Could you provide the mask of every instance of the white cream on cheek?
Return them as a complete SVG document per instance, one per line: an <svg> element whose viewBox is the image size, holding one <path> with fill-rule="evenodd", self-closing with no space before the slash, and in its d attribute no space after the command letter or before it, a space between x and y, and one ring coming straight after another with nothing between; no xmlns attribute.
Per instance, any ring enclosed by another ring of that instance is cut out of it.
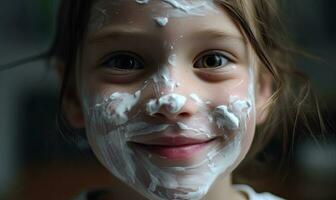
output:
<svg viewBox="0 0 336 200"><path fill-rule="evenodd" d="M142 91L138 91L133 94L132 95L127 93L120 93L118 92L114 93L108 97L107 98L105 97L103 103L96 104L95 108L102 108L102 116L103 114L105 120L111 122L115 125L120 125L125 123L129 120L127 114L132 108L139 100Z"/></svg>
<svg viewBox="0 0 336 200"><path fill-rule="evenodd" d="M227 106L223 105L216 107L214 114L216 119L216 123L219 128L222 128L227 127L231 130L233 130L239 127L239 121L238 117L233 114L233 113L229 111Z"/></svg>
<svg viewBox="0 0 336 200"><path fill-rule="evenodd" d="M209 152L203 161L191 166L180 166L163 168L157 166L150 161L150 156L144 156L137 158L127 146L127 141L134 136L145 135L162 132L172 125L166 124L152 125L141 121L136 123L131 122L127 122L129 112L134 107L141 97L141 91L139 90L133 94L119 93L114 93L106 98L105 102L96 104L94 111L99 112L92 116L97 116L101 113L102 118L109 121L105 127L111 126L110 130L106 130L108 136L102 137L97 137L97 132L91 132L91 138L100 138L97 142L104 161L112 173L134 187L146 196L148 191L161 199L170 199L171 197L181 199L199 199L205 195L211 185L217 177L235 163L240 153L240 141L245 128L247 118L243 116L248 114L250 101L241 100L237 97L231 97L232 102L225 106L231 109L218 115L214 113L224 105L217 106L213 111L206 112L215 119L219 128L235 129L236 135L232 141L223 148L221 147L215 148ZM188 97L181 95L171 94L159 97L158 103L161 99L161 105L170 106L175 109L169 110L173 113L180 109ZM185 124L181 122L177 122L177 126L182 130L187 130L210 138L212 134L194 124L193 127ZM143 182L136 172L140 168L146 169L150 180L148 185ZM198 174L197 176L186 176L182 178L173 179L175 173L183 171ZM201 106L207 105L197 94L193 93L188 98L195 101ZM181 191L172 193L166 191L166 194L157 195L163 188L170 190L176 190L176 188L185 188ZM229 123L232 123L232 118L239 119L238 124L243 125L240 127L234 127ZM106 104L105 111L100 109ZM232 113L236 111L242 111L242 113ZM93 131L101 131L94 127ZM224 130L223 137L227 136ZM138 162L143 166L138 166ZM208 120L205 116L204 121ZM151 100L146 103L150 104ZM123 167L126 163L127 167ZM95 120L100 120L100 117Z"/></svg>

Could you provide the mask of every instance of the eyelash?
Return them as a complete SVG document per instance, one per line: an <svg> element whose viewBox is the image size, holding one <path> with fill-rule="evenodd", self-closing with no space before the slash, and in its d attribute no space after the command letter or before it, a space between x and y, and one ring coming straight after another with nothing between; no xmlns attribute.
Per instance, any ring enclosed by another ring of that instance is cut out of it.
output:
<svg viewBox="0 0 336 200"><path fill-rule="evenodd" d="M102 66L102 67L121 72L121 73L126 72L131 72L143 70L145 65L141 57L131 52L117 52L106 56L105 60L99 65ZM213 50L214 51L206 51L205 53L201 53L197 58L193 65L194 65L194 68L198 69L215 70L220 69L226 66L233 61L231 59L223 53L222 52ZM213 67L209 67L209 65L210 64L205 61L214 62L213 64L220 62L218 66ZM211 57L212 56L216 56L215 60L204 60L206 59L210 59ZM132 68L126 68L128 67L134 67ZM208 65L208 66L204 66L204 65ZM110 66L113 65L115 66Z"/></svg>
<svg viewBox="0 0 336 200"><path fill-rule="evenodd" d="M102 63L99 65L105 68L109 68L110 69L119 71L124 72L138 71L144 69L144 63L140 57L140 56L137 55L131 52L117 52L106 56L106 57ZM134 67L132 68L126 68L128 67ZM110 66L113 65L115 66Z"/></svg>
<svg viewBox="0 0 336 200"><path fill-rule="evenodd" d="M222 52L213 50L214 51L206 51L205 53L201 53L201 55L197 57L196 61L194 63L194 68L200 69L215 70L220 69L226 66L230 63L233 62L231 58L230 58ZM207 65L210 63L205 63L206 61L205 59L209 58L212 56L217 56L217 59L219 58L220 60L211 60L209 61L216 62L220 62L220 65L215 67L204 67L206 66L200 67L202 65ZM226 60L223 61L223 59L224 59ZM224 62L224 65L223 63Z"/></svg>

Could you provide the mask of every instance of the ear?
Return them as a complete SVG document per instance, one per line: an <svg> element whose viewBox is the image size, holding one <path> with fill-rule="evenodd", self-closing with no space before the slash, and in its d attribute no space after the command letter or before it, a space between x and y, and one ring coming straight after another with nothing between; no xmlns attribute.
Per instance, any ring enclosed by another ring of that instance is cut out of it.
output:
<svg viewBox="0 0 336 200"><path fill-rule="evenodd" d="M84 128L85 123L84 122L84 117L81 104L78 95L74 78L70 78L67 83L66 87L64 87L62 103L62 111L64 114L67 121L72 127L76 129L80 129ZM64 62L56 58L52 58L51 63L51 64L56 70L62 84L64 84L65 72L66 70Z"/></svg>
<svg viewBox="0 0 336 200"><path fill-rule="evenodd" d="M269 101L272 95L273 91L273 79L270 73L266 72L260 72L258 79L258 81L256 87L256 121L257 125L262 124L267 118L269 111Z"/></svg>

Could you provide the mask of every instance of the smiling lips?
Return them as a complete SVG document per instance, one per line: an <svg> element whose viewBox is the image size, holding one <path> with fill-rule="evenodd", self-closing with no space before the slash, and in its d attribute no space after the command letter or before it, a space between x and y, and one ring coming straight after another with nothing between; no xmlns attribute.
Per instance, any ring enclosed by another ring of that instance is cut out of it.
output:
<svg viewBox="0 0 336 200"><path fill-rule="evenodd" d="M215 138L204 140L195 139L191 138L183 137L158 137L158 138L144 142L140 143L134 142L136 146L145 150L151 153L156 154L166 159L176 161L189 159L196 154L207 147L211 143L215 140Z"/></svg>

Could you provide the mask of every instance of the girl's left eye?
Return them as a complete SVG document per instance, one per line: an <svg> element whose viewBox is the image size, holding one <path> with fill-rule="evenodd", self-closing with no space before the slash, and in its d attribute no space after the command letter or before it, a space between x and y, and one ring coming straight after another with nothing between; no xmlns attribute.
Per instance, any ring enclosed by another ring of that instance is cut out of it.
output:
<svg viewBox="0 0 336 200"><path fill-rule="evenodd" d="M230 61L227 57L221 53L211 53L204 55L196 61L195 65L194 66L195 68L212 69L218 69L226 66Z"/></svg>

